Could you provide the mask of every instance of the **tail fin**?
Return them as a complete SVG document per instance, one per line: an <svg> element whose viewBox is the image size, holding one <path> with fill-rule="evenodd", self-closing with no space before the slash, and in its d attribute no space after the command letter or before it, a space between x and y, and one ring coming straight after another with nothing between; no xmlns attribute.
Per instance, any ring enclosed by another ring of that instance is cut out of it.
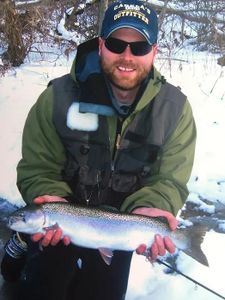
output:
<svg viewBox="0 0 225 300"><path fill-rule="evenodd" d="M206 257L201 248L201 245L204 239L204 237L207 231L208 231L208 227L207 226L198 224L184 229L183 234L185 230L185 236L186 234L189 238L189 245L186 249L182 249L182 251L200 263L206 266L209 266L208 261Z"/></svg>

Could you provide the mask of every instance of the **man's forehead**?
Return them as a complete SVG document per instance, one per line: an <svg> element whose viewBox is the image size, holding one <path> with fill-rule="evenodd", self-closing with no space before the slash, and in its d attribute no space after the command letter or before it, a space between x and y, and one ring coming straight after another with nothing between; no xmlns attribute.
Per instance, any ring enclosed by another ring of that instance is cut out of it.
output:
<svg viewBox="0 0 225 300"><path fill-rule="evenodd" d="M127 36L127 35L140 38L143 40L147 41L145 36L138 30L137 29L125 26L126 27L122 27L113 31L113 32L109 35L113 37L114 36L123 36L121 35Z"/></svg>

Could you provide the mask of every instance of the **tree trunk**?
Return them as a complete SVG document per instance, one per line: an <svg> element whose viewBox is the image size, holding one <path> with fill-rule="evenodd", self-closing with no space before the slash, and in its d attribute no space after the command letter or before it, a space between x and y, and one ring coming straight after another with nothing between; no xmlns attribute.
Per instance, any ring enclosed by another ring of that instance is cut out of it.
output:
<svg viewBox="0 0 225 300"><path fill-rule="evenodd" d="M98 35L100 35L102 23L103 22L104 14L108 6L108 0L100 0L99 5L99 19L98 17L99 22L98 27Z"/></svg>
<svg viewBox="0 0 225 300"><path fill-rule="evenodd" d="M4 12L4 20L5 18L4 27L4 32L6 41L8 46L7 50L3 55L3 59L7 60L8 61L13 65L11 66L18 66L23 63L27 53L26 50L23 39L23 30L20 15L17 13L14 2L10 0L8 0L3 3L2 7Z"/></svg>

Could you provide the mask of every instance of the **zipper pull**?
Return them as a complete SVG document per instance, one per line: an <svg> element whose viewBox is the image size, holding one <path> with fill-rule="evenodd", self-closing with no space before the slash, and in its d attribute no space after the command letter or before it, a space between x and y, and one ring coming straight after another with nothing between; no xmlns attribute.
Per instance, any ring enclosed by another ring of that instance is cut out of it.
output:
<svg viewBox="0 0 225 300"><path fill-rule="evenodd" d="M121 138L121 134L120 133L117 135L116 142L116 149L118 150L120 147Z"/></svg>

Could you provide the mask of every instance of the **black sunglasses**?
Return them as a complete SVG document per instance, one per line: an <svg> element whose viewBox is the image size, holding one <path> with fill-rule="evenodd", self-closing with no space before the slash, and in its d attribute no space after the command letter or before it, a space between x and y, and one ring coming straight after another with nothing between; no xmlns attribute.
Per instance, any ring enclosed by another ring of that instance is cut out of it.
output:
<svg viewBox="0 0 225 300"><path fill-rule="evenodd" d="M129 46L131 51L133 55L138 56L143 56L151 52L152 48L153 45L150 44L146 41L128 42L118 39L112 37L108 37L110 38L105 39L105 45L108 50L114 53L119 54L123 53L128 46Z"/></svg>

